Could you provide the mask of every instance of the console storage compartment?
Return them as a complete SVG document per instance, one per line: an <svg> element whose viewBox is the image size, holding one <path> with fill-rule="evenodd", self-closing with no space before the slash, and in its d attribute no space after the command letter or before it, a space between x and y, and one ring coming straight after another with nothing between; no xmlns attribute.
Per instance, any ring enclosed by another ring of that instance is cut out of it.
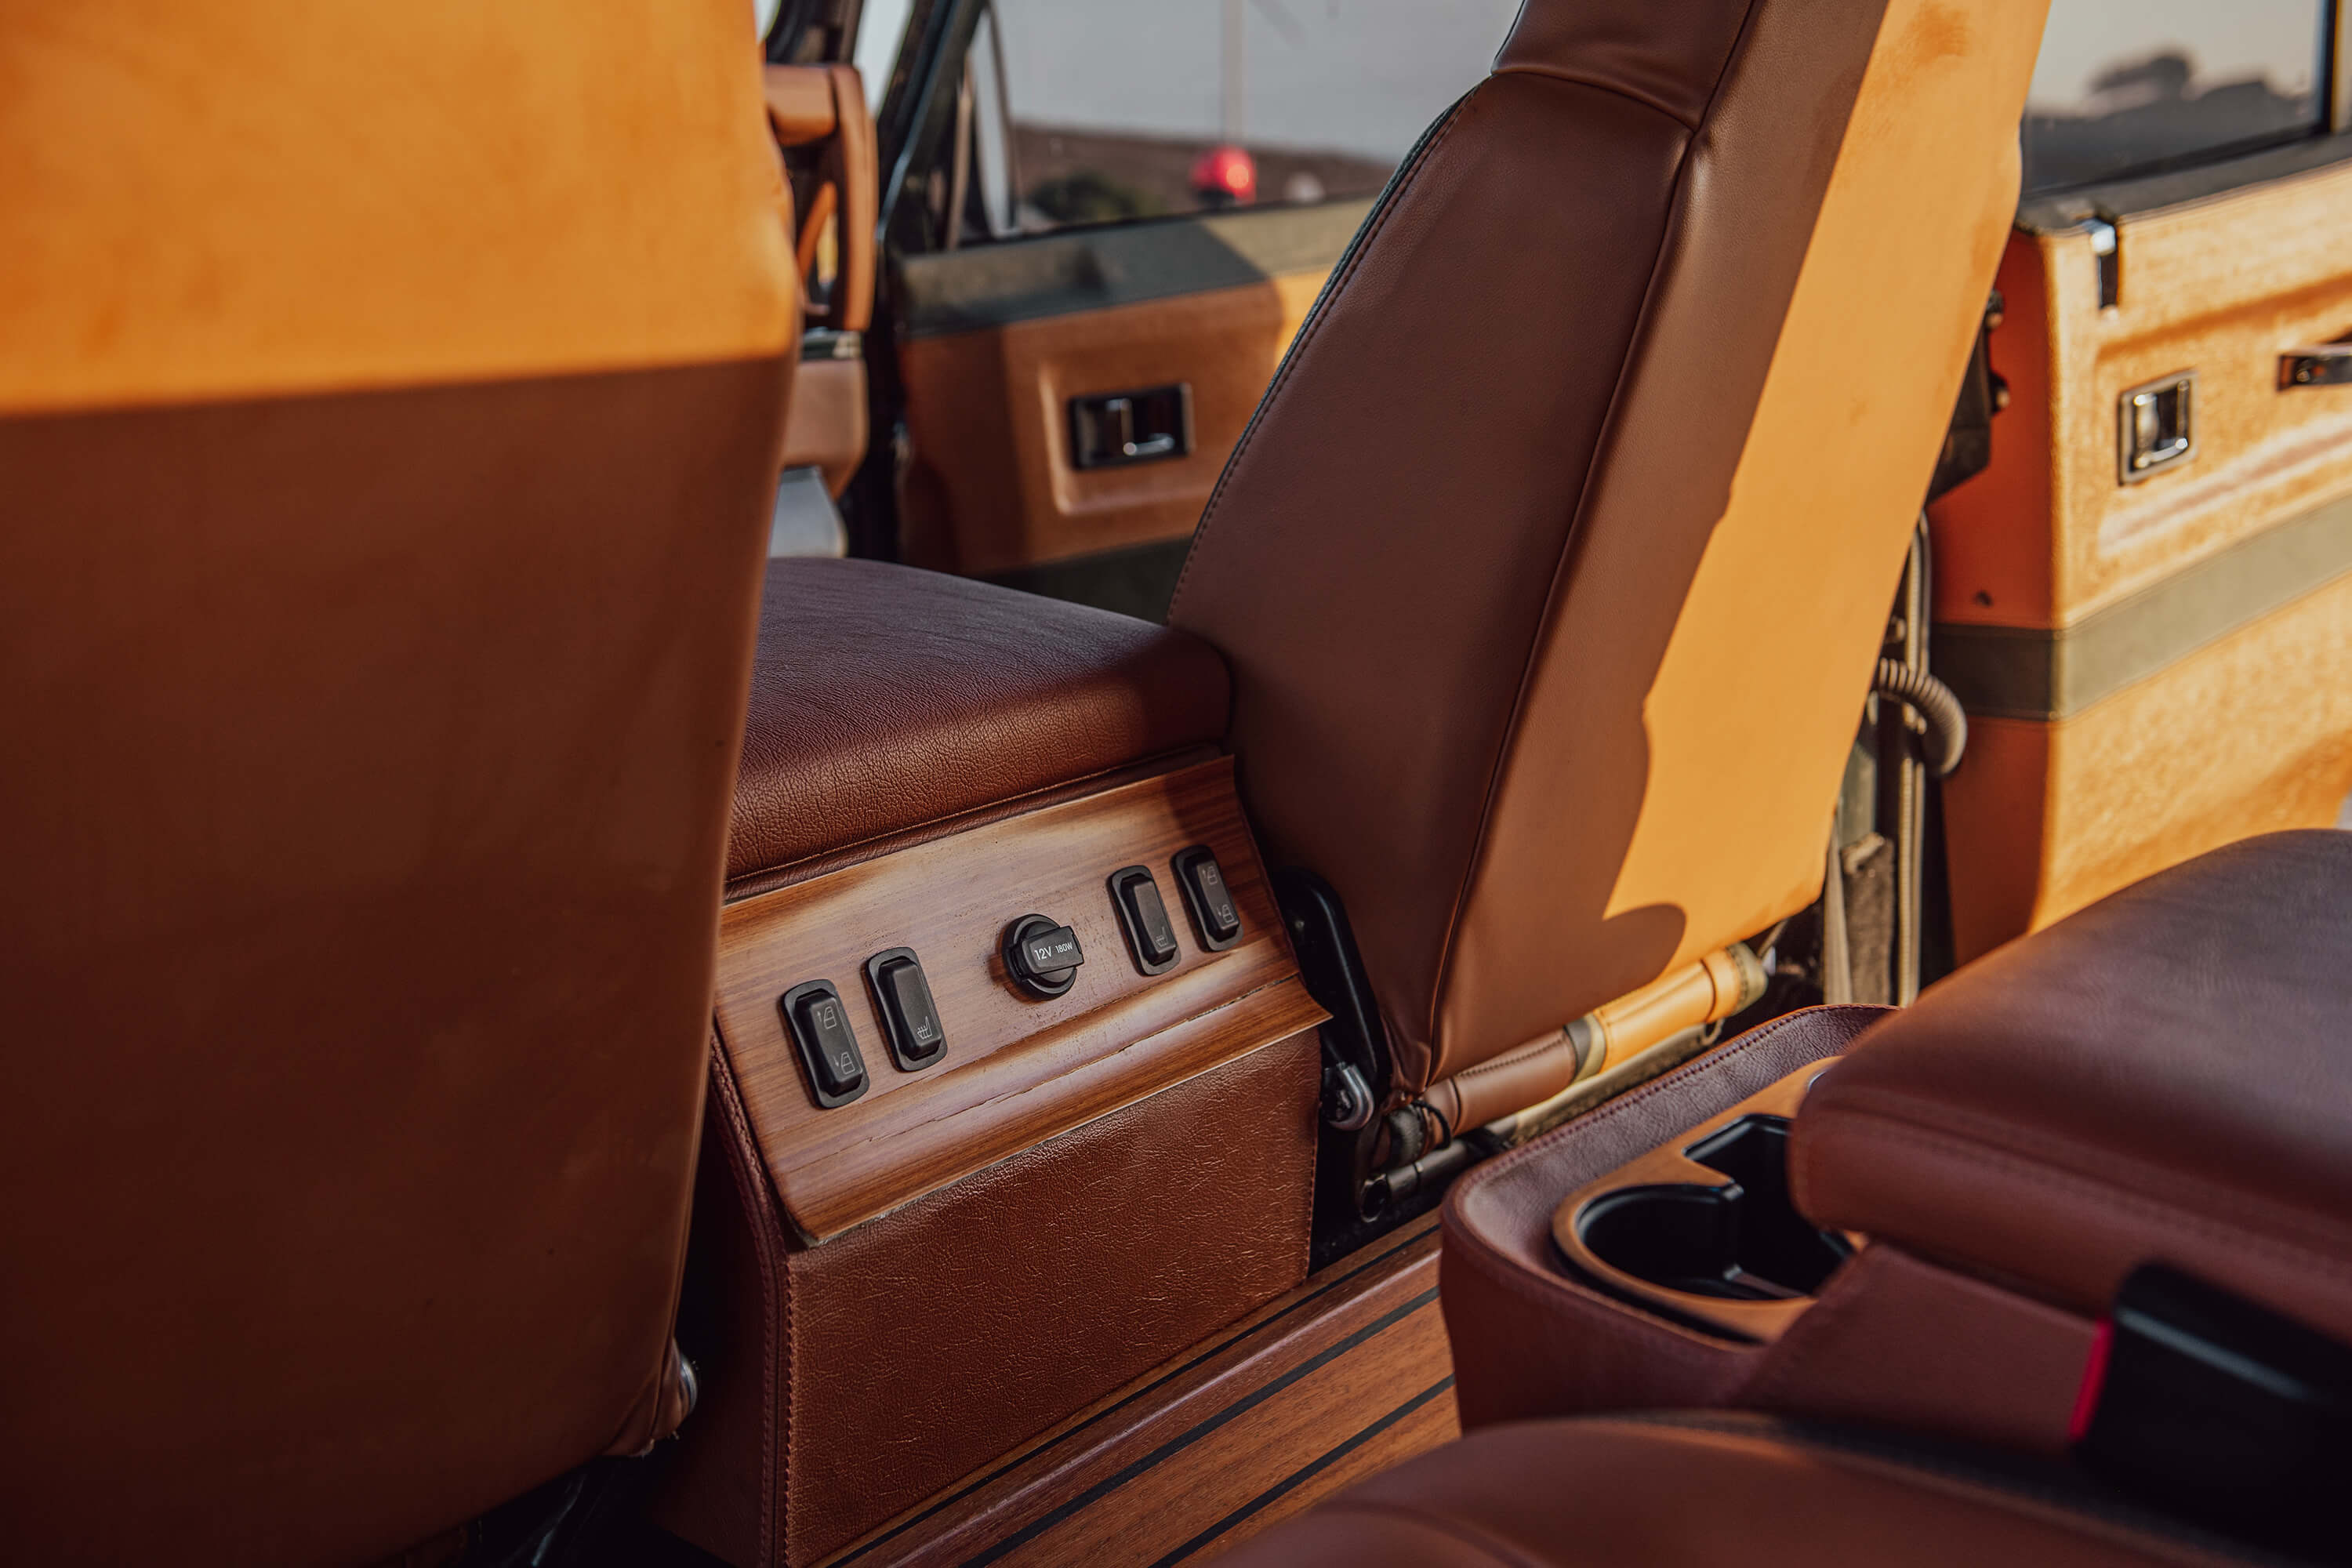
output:
<svg viewBox="0 0 2352 1568"><path fill-rule="evenodd" d="M1306 994L1233 789L1230 761L1218 757L906 846L731 904L722 917L711 1098L679 1339L701 1376L704 1403L684 1429L656 1514L667 1528L734 1563L808 1563L841 1549L1306 1277L1322 1012ZM1180 928L1177 957L1153 972L1132 962L1111 872L1147 867L1173 899L1172 860L1202 845L1214 853L1242 925L1234 942L1212 951ZM855 1100L821 1104L776 1000L794 985L833 980L869 1084ZM873 954L901 948L919 955L945 1044L916 1071L894 1065L876 994L860 970ZM1002 952L1007 924L1034 912L1049 917L1084 953L1064 993L1042 998L1014 984Z"/></svg>

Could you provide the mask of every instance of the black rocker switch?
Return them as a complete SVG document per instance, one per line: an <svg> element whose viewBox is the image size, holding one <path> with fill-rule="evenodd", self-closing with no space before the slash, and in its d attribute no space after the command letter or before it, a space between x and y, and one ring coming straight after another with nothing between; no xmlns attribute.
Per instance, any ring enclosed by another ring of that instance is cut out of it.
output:
<svg viewBox="0 0 2352 1568"><path fill-rule="evenodd" d="M1074 984L1076 969L1086 961L1075 931L1043 915L1030 914L1013 922L1005 934L1002 951L1008 973L1021 989L1035 997L1049 998L1066 994Z"/></svg>
<svg viewBox="0 0 2352 1568"><path fill-rule="evenodd" d="M1203 844L1179 852L1171 862L1204 950L1216 951L1233 946L1242 933L1242 920L1213 850Z"/></svg>
<svg viewBox="0 0 2352 1568"><path fill-rule="evenodd" d="M1180 953L1178 939L1152 873L1147 866L1135 865L1112 873L1108 884L1138 969L1147 974L1161 973L1174 964Z"/></svg>
<svg viewBox="0 0 2352 1568"><path fill-rule="evenodd" d="M865 1066L842 1001L830 981L803 983L786 993L779 1003L811 1082L811 1087L821 1108L830 1109L861 1097L868 1086Z"/></svg>
<svg viewBox="0 0 2352 1568"><path fill-rule="evenodd" d="M895 1062L901 1070L917 1071L940 1060L946 1046L943 1028L919 959L912 950L901 947L875 954L864 964Z"/></svg>

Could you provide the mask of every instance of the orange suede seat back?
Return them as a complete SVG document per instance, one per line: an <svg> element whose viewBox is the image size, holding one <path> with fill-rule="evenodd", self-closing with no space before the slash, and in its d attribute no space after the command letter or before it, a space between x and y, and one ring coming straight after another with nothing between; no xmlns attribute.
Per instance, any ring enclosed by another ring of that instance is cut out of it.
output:
<svg viewBox="0 0 2352 1568"><path fill-rule="evenodd" d="M0 1406L0 1510L11 1560L267 1563L372 1560L436 1532L602 1453L639 1447L678 1414L670 1332L694 1163L719 879L798 300L748 7L734 0L319 6L296 0L84 1L0 8L0 831L9 887L0 904L0 1331L11 1364Z"/></svg>

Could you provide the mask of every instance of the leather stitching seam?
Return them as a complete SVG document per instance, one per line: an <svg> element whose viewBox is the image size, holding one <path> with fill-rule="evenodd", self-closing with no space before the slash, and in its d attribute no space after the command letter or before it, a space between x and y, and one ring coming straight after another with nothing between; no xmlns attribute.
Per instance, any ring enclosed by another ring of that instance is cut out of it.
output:
<svg viewBox="0 0 2352 1568"><path fill-rule="evenodd" d="M2158 1224L2183 1229L2227 1247L2242 1247L2336 1280L2352 1280L2352 1266L2294 1242L2233 1226L2225 1226L2167 1202L2144 1197L2108 1183L2046 1165L2022 1156L1987 1148L1958 1135L1898 1121L1884 1114L1849 1111L1844 1114L1864 1136L1874 1134L1898 1143L1936 1150L1959 1163L2025 1176L2032 1183L2084 1194L2093 1201ZM1812 1161L1805 1159L1798 1167L1798 1189L1801 1202L1810 1185ZM1954 1256L1967 1257L1965 1247L1948 1249ZM1978 1259L1985 1267L1999 1267L1989 1260Z"/></svg>
<svg viewBox="0 0 2352 1568"><path fill-rule="evenodd" d="M1696 131L1700 122L1688 119L1659 100L1601 79L1547 65L1529 63L1496 65L1491 73L1496 76L1518 75L1557 80L1620 97L1660 114L1693 132Z"/></svg>
<svg viewBox="0 0 2352 1568"><path fill-rule="evenodd" d="M1340 268L1325 285L1237 444L1206 504L1171 597L1169 624L1173 625L1176 607L1181 605L1192 565L1208 543L1224 491L1253 446L1265 412L1275 405L1329 316L1332 305L1402 202L1423 169L1460 121L1462 112L1479 90L1476 87L1450 107L1445 115L1400 168L1379 200L1372 216L1351 246Z"/></svg>

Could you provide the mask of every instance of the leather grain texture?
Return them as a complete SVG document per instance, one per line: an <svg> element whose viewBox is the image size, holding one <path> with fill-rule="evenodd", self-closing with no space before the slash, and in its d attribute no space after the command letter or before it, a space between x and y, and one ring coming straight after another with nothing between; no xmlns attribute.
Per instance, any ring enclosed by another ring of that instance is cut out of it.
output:
<svg viewBox="0 0 2352 1568"><path fill-rule="evenodd" d="M1204 514L1170 621L1214 641L1233 663L1243 792L1272 858L1319 871L1344 898L1395 1050L1400 1094L1511 1049L1805 905L1818 893L1822 836L1910 534L2015 203L2015 128L2043 16L2042 0L1954 8L1933 0L1720 0L1674 7L1533 2L1491 78L1456 107L1406 163L1300 333Z"/></svg>
<svg viewBox="0 0 2352 1568"><path fill-rule="evenodd" d="M1107 612L911 568L863 561L779 560L769 564L728 858L730 881L1220 737L1225 724L1229 681L1218 655L1197 638Z"/></svg>
<svg viewBox="0 0 2352 1568"><path fill-rule="evenodd" d="M2352 1184L2352 834L2306 829L2242 841L2160 873L1969 965L1875 1032L1818 1085L1797 1118L1790 1169L1799 1204L1819 1223L1849 1226L2084 1314L2103 1310L2131 1268L2158 1258L2339 1335L2352 1334L2352 1226L2339 1197Z"/></svg>
<svg viewBox="0 0 2352 1568"><path fill-rule="evenodd" d="M787 364L774 357L730 365L0 422L0 477L16 524L0 531L0 714L17 754L0 777L11 891L0 903L0 981L10 998L0 1144L0 1331L17 1357L0 1411L0 1514L26 1560L272 1563L381 1556L599 1455L651 1440L688 1218L722 857Z"/></svg>
<svg viewBox="0 0 2352 1568"><path fill-rule="evenodd" d="M2062 1565L2236 1563L2246 1560L2220 1543L2116 1505L2052 1470L2013 1476L2004 1468L1866 1434L1732 1417L1658 1418L1531 1423L1478 1433L1410 1461L1257 1538L1220 1561L1235 1568L1602 1568L1621 1564L1809 1568L1822 1563L1895 1563L1957 1568L2002 1561Z"/></svg>
<svg viewBox="0 0 2352 1568"><path fill-rule="evenodd" d="M670 1529L737 1563L810 1563L1305 1279L1319 1046L1311 1031L1266 1047L1028 1151L815 1247L792 1241L765 1183L709 1180L702 1191L721 1204L706 1252L701 1216L690 1277L688 1352L734 1387L711 1396L729 1419L688 1426L661 1517ZM712 1141L730 1140L739 1178L759 1172L759 1157L724 1089L713 1096Z"/></svg>
<svg viewBox="0 0 2352 1568"><path fill-rule="evenodd" d="M1808 1065L1845 1050L1862 1032L1893 1015L1891 1008L1844 1006L1811 1009L1777 1019L1510 1153L1475 1168L1455 1184L1444 1204L1441 1298L1454 1350L1457 1400L1465 1429L1549 1415L1724 1403L1760 1360L1760 1350L1683 1328L1570 1277L1558 1260L1551 1236L1554 1210L1570 1193L1666 1142Z"/></svg>

